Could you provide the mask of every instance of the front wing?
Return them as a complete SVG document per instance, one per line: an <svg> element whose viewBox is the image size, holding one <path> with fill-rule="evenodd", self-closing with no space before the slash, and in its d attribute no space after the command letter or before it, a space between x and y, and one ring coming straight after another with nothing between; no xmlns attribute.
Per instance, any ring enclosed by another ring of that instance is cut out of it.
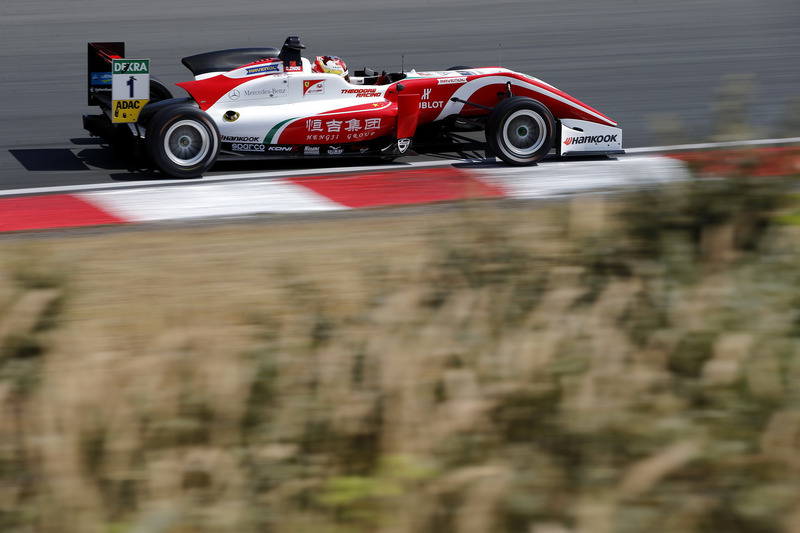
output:
<svg viewBox="0 0 800 533"><path fill-rule="evenodd" d="M560 119L560 133L557 139L556 151L559 156L578 155L604 155L623 154L622 143L622 130L619 128L576 119Z"/></svg>

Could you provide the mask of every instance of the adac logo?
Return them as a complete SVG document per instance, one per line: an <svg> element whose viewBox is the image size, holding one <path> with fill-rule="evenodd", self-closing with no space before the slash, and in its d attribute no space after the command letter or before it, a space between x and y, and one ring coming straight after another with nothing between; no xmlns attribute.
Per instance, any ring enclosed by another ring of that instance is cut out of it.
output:
<svg viewBox="0 0 800 533"><path fill-rule="evenodd" d="M232 111L227 111L223 116L223 120L227 122L234 122L240 117L240 113L230 110Z"/></svg>
<svg viewBox="0 0 800 533"><path fill-rule="evenodd" d="M305 80L303 84L303 95L320 94L324 94L324 89L325 81L320 79L315 80Z"/></svg>

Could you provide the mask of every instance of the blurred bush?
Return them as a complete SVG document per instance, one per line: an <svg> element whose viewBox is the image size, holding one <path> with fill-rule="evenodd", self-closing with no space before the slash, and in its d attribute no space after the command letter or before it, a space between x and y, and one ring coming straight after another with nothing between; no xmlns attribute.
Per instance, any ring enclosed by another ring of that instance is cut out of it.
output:
<svg viewBox="0 0 800 533"><path fill-rule="evenodd" d="M797 531L800 526L800 230L792 219L797 204L792 181L737 178L666 185L618 197L592 196L530 210L480 204L465 204L450 224L401 228L426 234L422 263L413 268L394 268L408 251L399 247L375 263L352 262L346 273L358 281L352 286L320 257L266 256L263 265L276 289L268 302L243 309L237 322L201 330L166 324L154 342L124 358L102 353L71 352L75 360L64 360L59 331L88 309L75 304L78 264L47 270L48 257L35 257L39 274L25 264L31 255L0 263L0 443L0 531L91 531L151 533L246 531L611 533L622 532ZM243 246L216 246L211 257L201 235L186 262L220 265L207 271L206 294L235 296L230 287L216 291ZM361 296L345 307L330 303L354 285ZM141 314L146 307L129 300L124 308Z"/></svg>

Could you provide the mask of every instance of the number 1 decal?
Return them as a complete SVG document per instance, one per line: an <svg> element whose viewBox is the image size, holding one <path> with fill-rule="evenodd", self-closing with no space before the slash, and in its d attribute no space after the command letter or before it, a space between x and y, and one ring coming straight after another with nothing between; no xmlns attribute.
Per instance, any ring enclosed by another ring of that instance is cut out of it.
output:
<svg viewBox="0 0 800 533"><path fill-rule="evenodd" d="M149 102L149 86L150 82L149 59L126 59L121 58L112 60L112 70L111 96L113 113L111 121L115 123L126 122L137 122L140 110Z"/></svg>
<svg viewBox="0 0 800 533"><path fill-rule="evenodd" d="M133 76L130 76L130 77L126 84L129 86L130 90L130 98L133 99L134 97L134 81L137 79Z"/></svg>

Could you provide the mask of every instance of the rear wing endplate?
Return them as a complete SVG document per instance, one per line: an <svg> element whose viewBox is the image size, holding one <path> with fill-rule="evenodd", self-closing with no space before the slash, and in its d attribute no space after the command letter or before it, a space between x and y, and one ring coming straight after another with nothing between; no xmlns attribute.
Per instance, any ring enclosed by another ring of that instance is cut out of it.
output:
<svg viewBox="0 0 800 533"><path fill-rule="evenodd" d="M112 60L124 58L125 52L125 42L110 42L108 43L88 43L88 69L87 76L88 105L111 107L112 93Z"/></svg>
<svg viewBox="0 0 800 533"><path fill-rule="evenodd" d="M150 100L150 60L125 58L125 45L119 41L109 43L88 43L88 104L100 106L110 110L112 123L137 122L140 111Z"/></svg>

